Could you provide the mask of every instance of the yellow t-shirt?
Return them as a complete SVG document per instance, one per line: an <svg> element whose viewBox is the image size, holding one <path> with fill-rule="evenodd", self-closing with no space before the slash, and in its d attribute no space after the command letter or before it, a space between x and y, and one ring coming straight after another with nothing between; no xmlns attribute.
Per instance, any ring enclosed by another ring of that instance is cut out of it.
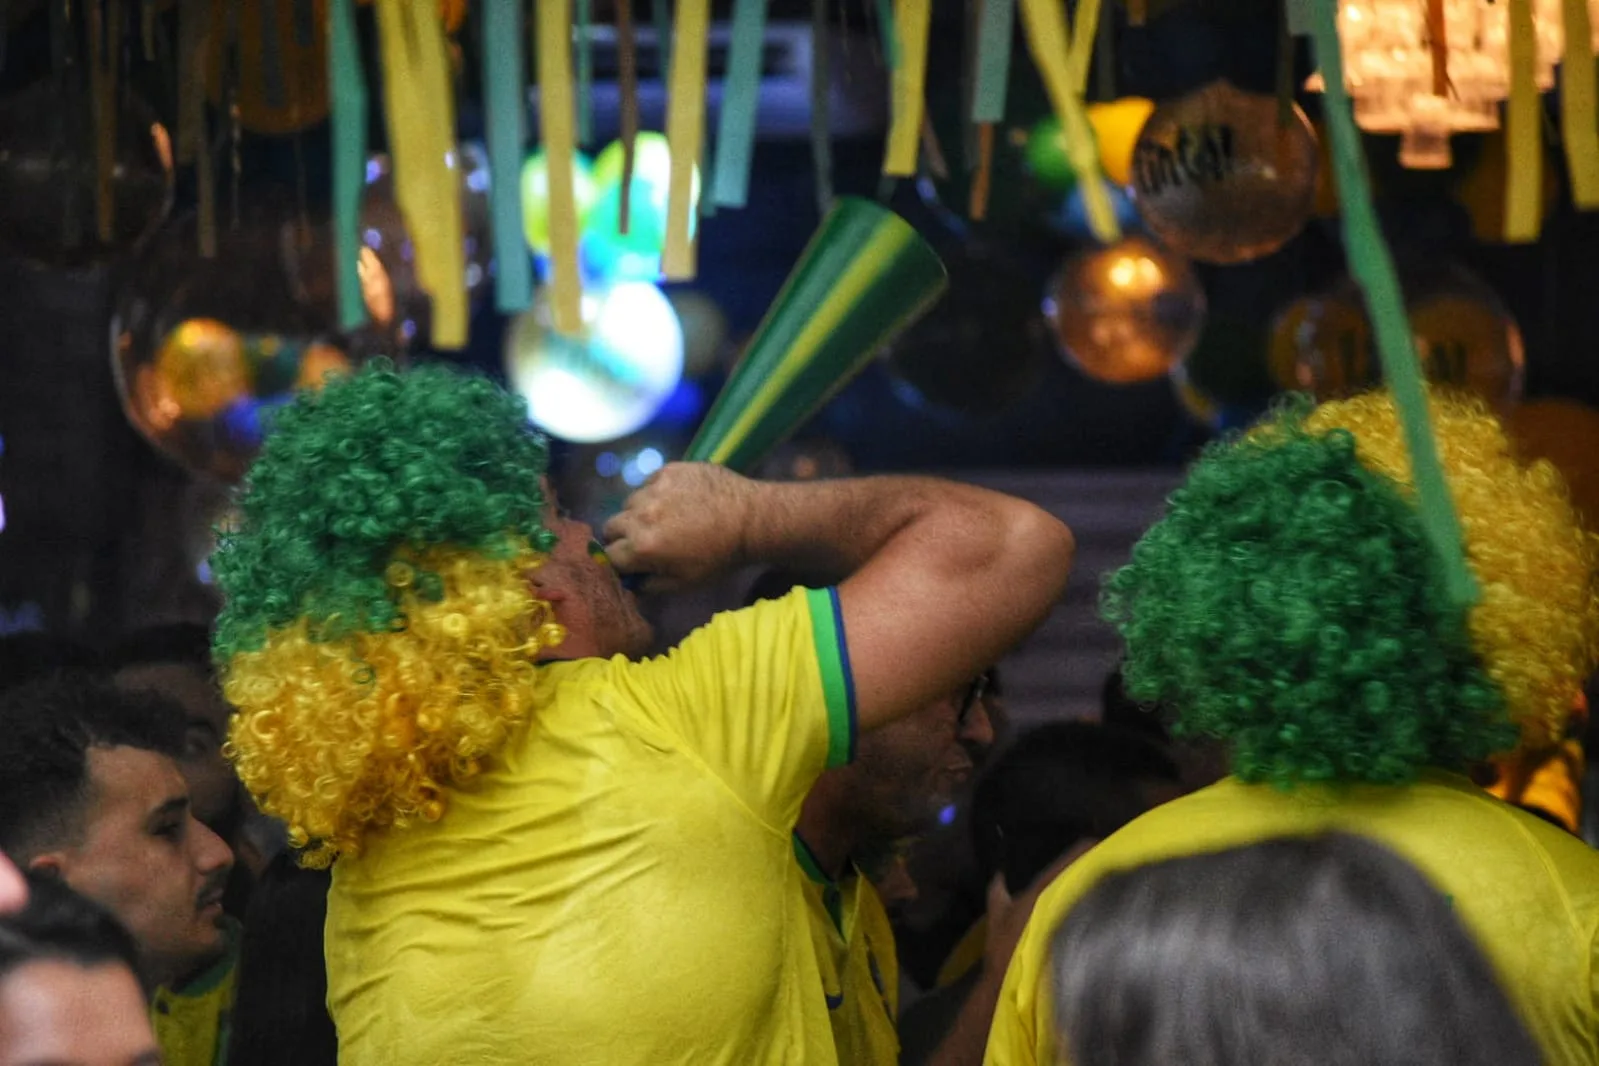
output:
<svg viewBox="0 0 1599 1066"><path fill-rule="evenodd" d="M900 1048L896 1028L899 979L895 940L886 911L870 880L853 869L843 881L835 882L822 871L802 841L796 835L793 850L806 879L805 888L810 933L820 970L820 982L831 1024L838 1066L897 1066Z"/></svg>
<svg viewBox="0 0 1599 1066"><path fill-rule="evenodd" d="M225 931L227 935L225 952L215 963L180 989L158 988L151 1002L151 1019L164 1066L225 1066L230 1028L229 1024L236 988L239 928L230 921Z"/></svg>
<svg viewBox="0 0 1599 1066"><path fill-rule="evenodd" d="M1277 836L1341 829L1384 843L1413 863L1444 893L1494 965L1502 985L1552 1066L1599 1065L1599 852L1544 821L1492 798L1462 777L1432 771L1411 786L1306 787L1291 793L1230 779L1150 812L1114 835L1076 863L1043 894L1009 968L987 1047L987 1066L1055 1066L1048 956L1052 935L1073 904L1105 873L1167 858L1225 849Z"/></svg>
<svg viewBox="0 0 1599 1066"><path fill-rule="evenodd" d="M849 760L853 744L853 696L835 592L796 590L781 599L719 616L664 657L637 663L621 658L552 663L539 671L532 716L476 778L452 791L442 820L378 834L360 856L335 863L326 926L329 997L344 1066L498 1066L502 1064L755 1066L830 1062L832 1036L808 932L803 885L790 837L803 798L822 769Z"/></svg>

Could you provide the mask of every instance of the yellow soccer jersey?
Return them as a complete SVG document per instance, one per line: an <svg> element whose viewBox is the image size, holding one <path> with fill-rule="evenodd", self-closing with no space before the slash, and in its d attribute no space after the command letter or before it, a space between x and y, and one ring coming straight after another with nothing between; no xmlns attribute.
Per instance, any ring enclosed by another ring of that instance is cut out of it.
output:
<svg viewBox="0 0 1599 1066"><path fill-rule="evenodd" d="M236 986L239 928L230 921L226 929L227 945L225 952L212 966L178 990L158 988L152 1000L150 1017L165 1066L221 1066L225 1063L230 1029L229 1024Z"/></svg>
<svg viewBox="0 0 1599 1066"><path fill-rule="evenodd" d="M1593 1066L1599 1057L1599 853L1550 824L1488 796L1464 778L1433 771L1411 786L1304 787L1291 793L1230 779L1160 807L1121 830L1072 866L1042 896L1009 968L989 1040L986 1062L990 1066L1055 1066L1047 956L1052 935L1075 901L1105 873L1168 858L1224 849L1278 836L1339 829L1381 842L1412 862L1445 894L1494 965L1504 988L1552 1066Z"/></svg>
<svg viewBox="0 0 1599 1066"><path fill-rule="evenodd" d="M839 1066L897 1066L899 1047L896 1025L899 981L895 942L889 919L878 895L868 879L853 869L842 882L835 882L822 871L799 836L794 837L794 853L805 875L810 934L820 968L820 983L830 1020Z"/></svg>
<svg viewBox="0 0 1599 1066"><path fill-rule="evenodd" d="M853 696L836 592L797 589L781 599L719 616L664 657L637 663L621 658L554 663L540 669L533 714L478 777L452 792L442 820L376 835L361 855L335 863L326 926L329 996L344 1066L582 1066L769 1066L831 1062L832 1034L807 925L803 873L794 860L791 835L803 798L822 769L848 761L853 745Z"/></svg>

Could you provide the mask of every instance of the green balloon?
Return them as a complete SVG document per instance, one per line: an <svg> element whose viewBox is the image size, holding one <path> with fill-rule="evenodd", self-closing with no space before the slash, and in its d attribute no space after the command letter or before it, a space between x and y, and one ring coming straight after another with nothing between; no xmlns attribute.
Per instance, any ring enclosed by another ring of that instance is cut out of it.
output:
<svg viewBox="0 0 1599 1066"><path fill-rule="evenodd" d="M1025 149L1026 163L1029 171L1042 186L1057 192L1069 192L1077 185L1078 176L1066 152L1066 139L1059 119L1051 114L1037 122L1028 133Z"/></svg>
<svg viewBox="0 0 1599 1066"><path fill-rule="evenodd" d="M524 233L530 247L536 252L547 255L550 251L549 216L549 171L547 157L541 152L529 158L524 165L521 175L522 201ZM582 232L596 199L596 185L587 160L580 153L574 156L573 179L578 232Z"/></svg>

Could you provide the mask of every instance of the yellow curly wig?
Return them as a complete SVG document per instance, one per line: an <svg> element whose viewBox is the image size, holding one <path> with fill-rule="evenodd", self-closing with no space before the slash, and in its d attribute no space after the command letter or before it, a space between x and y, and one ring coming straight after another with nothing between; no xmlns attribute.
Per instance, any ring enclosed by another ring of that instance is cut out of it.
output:
<svg viewBox="0 0 1599 1066"><path fill-rule="evenodd" d="M1560 474L1548 462L1520 462L1498 419L1478 400L1435 388L1430 395L1434 434L1463 531L1467 560L1479 584L1480 600L1469 616L1470 636L1487 674L1503 694L1510 717L1520 727L1523 747L1543 747L1560 741L1576 697L1599 658L1599 537L1583 529ZM1306 417L1305 428L1314 433L1344 428L1354 435L1357 457L1364 466L1396 483L1405 497L1414 499L1409 457L1392 397L1384 390L1319 406Z"/></svg>
<svg viewBox="0 0 1599 1066"><path fill-rule="evenodd" d="M452 549L398 552L383 576L405 623L389 632L354 632L330 641L317 640L305 619L269 632L262 648L240 652L224 665L223 692L236 709L226 750L240 777L264 810L284 821L305 865L324 867L341 854L356 855L369 831L443 816L447 788L473 777L515 724L527 717L537 654L565 638L547 603L534 597L527 576L545 557L520 539L513 554L500 558ZM442 599L416 588L415 579L422 572L443 578Z"/></svg>

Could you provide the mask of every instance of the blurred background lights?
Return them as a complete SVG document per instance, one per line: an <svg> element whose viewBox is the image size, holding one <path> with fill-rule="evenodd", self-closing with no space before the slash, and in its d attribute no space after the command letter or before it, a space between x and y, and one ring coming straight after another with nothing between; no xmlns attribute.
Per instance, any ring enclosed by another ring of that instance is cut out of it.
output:
<svg viewBox="0 0 1599 1066"><path fill-rule="evenodd" d="M649 422L678 385L683 369L683 333L674 307L653 283L632 281L589 290L582 297L583 330L566 338L553 332L548 291L541 290L532 309L518 318L506 337L506 370L513 387L527 400L531 421L550 434L576 443L598 443L626 436Z"/></svg>

